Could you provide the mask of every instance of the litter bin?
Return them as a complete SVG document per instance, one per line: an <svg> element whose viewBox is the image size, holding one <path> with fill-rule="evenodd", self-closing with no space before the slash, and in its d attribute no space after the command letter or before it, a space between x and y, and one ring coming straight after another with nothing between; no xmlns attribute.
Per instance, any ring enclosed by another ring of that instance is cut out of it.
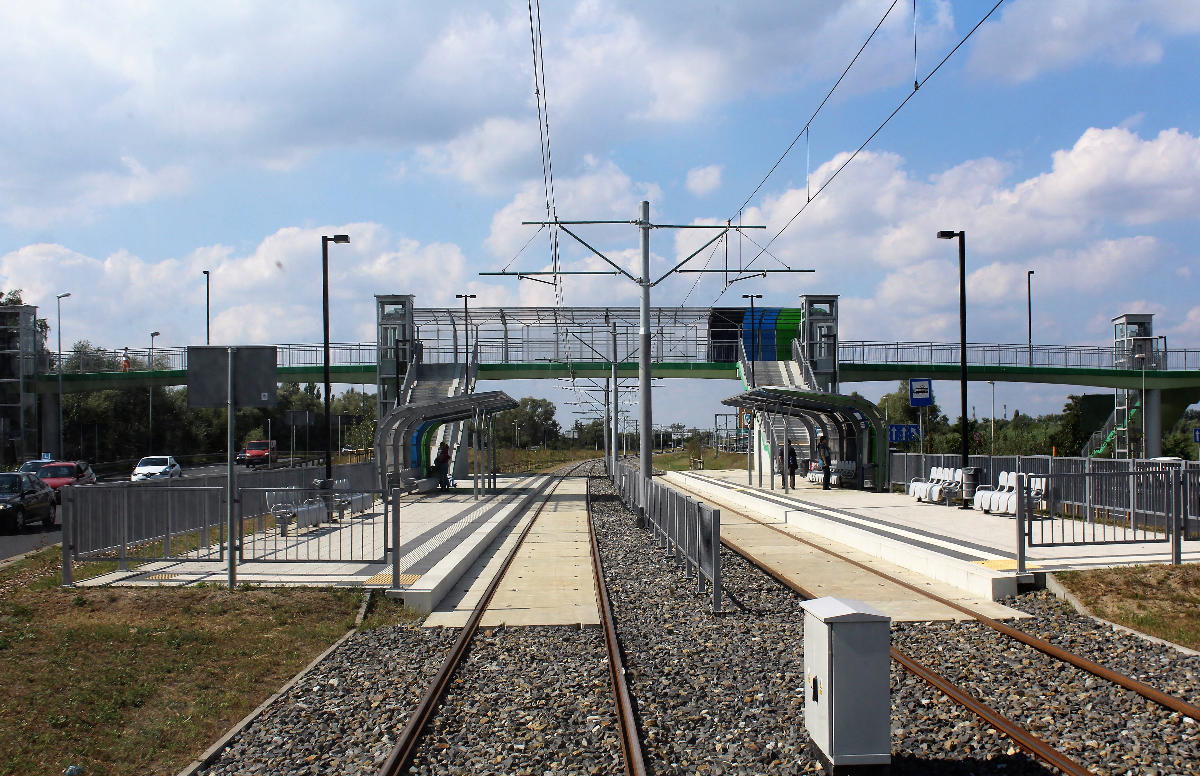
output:
<svg viewBox="0 0 1200 776"><path fill-rule="evenodd" d="M979 482L979 475L981 467L971 466L963 467L963 487L962 492L965 503L970 504L972 501Z"/></svg>

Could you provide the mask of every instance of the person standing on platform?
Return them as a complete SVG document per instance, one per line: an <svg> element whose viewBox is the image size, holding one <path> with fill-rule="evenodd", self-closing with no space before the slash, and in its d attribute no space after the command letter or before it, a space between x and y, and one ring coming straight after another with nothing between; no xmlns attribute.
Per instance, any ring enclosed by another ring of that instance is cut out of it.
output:
<svg viewBox="0 0 1200 776"><path fill-rule="evenodd" d="M434 462L437 471L439 487L444 490L449 490L450 485L448 474L450 461L450 452L447 443L444 442L440 444L438 452Z"/></svg>
<svg viewBox="0 0 1200 776"><path fill-rule="evenodd" d="M787 469L790 476L790 486L793 490L796 486L796 474L798 466L798 462L795 449L789 440L786 447L787 457Z"/></svg>
<svg viewBox="0 0 1200 776"><path fill-rule="evenodd" d="M817 453L823 469L822 478L822 486L824 490L830 489L831 461L831 451L826 436L822 434L818 437Z"/></svg>

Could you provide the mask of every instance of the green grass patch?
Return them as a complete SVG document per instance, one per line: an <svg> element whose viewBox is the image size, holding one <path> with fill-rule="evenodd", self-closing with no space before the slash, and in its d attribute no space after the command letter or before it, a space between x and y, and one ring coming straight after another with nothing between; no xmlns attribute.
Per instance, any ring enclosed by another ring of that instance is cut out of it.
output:
<svg viewBox="0 0 1200 776"><path fill-rule="evenodd" d="M245 588L232 592L219 585L178 588L60 588L59 550L49 549L0 570L0 775L62 772L70 764L80 765L87 776L176 773L353 626L362 591L338 588ZM416 621L416 616L389 601L373 608L372 627ZM107 564L89 563L75 568L76 579Z"/></svg>
<svg viewBox="0 0 1200 776"><path fill-rule="evenodd" d="M744 469L746 465L746 455L722 451L715 454L711 448L704 448L702 454L703 466L707 469ZM691 469L691 456L687 450L677 450L653 456L653 466L658 469L669 471L679 471Z"/></svg>
<svg viewBox="0 0 1200 776"><path fill-rule="evenodd" d="M1200 651L1200 564L1187 564L1176 566L1156 564L1081 571L1060 572L1056 575L1069 590L1097 616L1156 637Z"/></svg>

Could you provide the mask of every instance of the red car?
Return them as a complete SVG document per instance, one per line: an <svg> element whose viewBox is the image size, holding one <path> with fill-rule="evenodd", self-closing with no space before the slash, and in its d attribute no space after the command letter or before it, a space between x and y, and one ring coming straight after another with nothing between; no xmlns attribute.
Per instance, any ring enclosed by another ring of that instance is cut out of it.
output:
<svg viewBox="0 0 1200 776"><path fill-rule="evenodd" d="M38 470L37 476L54 490L56 503L61 503L61 495L60 488L64 486L93 484L98 480L87 462L79 461L52 461L45 464Z"/></svg>

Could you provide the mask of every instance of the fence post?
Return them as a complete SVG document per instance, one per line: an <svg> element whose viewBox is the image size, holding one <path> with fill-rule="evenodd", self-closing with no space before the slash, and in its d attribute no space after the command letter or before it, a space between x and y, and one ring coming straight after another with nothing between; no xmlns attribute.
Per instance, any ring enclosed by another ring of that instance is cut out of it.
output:
<svg viewBox="0 0 1200 776"><path fill-rule="evenodd" d="M130 486L122 489L122 501L121 536L121 543L119 553L118 569L122 571L128 571L127 550L128 527L129 513L129 497L131 490Z"/></svg>
<svg viewBox="0 0 1200 776"><path fill-rule="evenodd" d="M1182 565L1182 550L1184 519L1182 479L1173 468L1170 472L1170 488L1169 507L1166 512L1170 527L1170 539L1171 565Z"/></svg>
<svg viewBox="0 0 1200 776"><path fill-rule="evenodd" d="M1027 507L1026 503L1027 491L1026 475L1019 473L1015 475L1016 481L1016 500L1017 504L1016 515L1017 543L1017 574L1026 574L1026 560L1025 529L1027 517Z"/></svg>
<svg viewBox="0 0 1200 776"><path fill-rule="evenodd" d="M61 585L65 588L74 588L71 552L73 548L71 509L64 509L61 516L62 526L61 544L62 548L62 576ZM65 488L61 490L64 494L63 506L70 504L71 488Z"/></svg>
<svg viewBox="0 0 1200 776"><path fill-rule="evenodd" d="M713 508L713 515L712 537L713 571L712 585L713 587L712 597L713 613L722 613L722 586L720 554L721 550L720 531L720 510Z"/></svg>

